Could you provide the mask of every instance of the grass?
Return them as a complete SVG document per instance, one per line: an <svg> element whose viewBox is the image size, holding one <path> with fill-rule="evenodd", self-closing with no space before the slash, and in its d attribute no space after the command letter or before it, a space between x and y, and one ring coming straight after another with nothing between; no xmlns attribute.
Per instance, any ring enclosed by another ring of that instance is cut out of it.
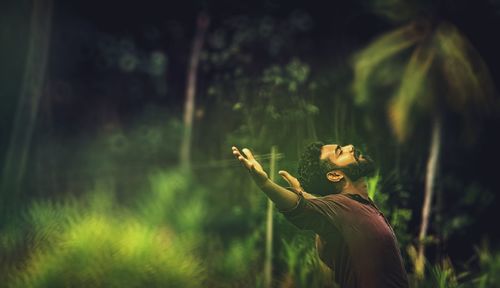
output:
<svg viewBox="0 0 500 288"><path fill-rule="evenodd" d="M67 199L63 201L35 202L25 214L25 220L30 226L25 259L9 272L9 287L200 287L206 277L202 262L196 254L195 230L199 230L203 209L199 202L192 205L179 205L179 201L173 201L179 189L184 190L188 182L182 175L174 173L156 173L151 180L151 191L144 196L139 209L129 208L118 205L112 193L97 184L97 190L89 193L81 199ZM175 228L179 226L187 227L184 231ZM194 208L192 215L188 215L190 208Z"/></svg>

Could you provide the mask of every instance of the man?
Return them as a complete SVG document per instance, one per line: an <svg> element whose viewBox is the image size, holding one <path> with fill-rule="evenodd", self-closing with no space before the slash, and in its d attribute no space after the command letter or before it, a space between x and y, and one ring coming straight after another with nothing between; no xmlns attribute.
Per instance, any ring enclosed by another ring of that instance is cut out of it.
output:
<svg viewBox="0 0 500 288"><path fill-rule="evenodd" d="M312 230L317 234L317 249L321 260L335 272L336 282L343 288L375 288L408 287L408 281L394 232L383 215L369 198L367 192L366 176L373 172L374 165L370 158L362 154L352 145L341 146L334 144L327 145L317 142L307 147L299 162L299 180L283 170L278 173L292 186L290 189L284 188L270 180L267 174L248 149L243 149L241 153L236 147L232 147L233 154L249 171L256 184L275 204L288 220L301 229ZM322 196L316 197L304 191Z"/></svg>

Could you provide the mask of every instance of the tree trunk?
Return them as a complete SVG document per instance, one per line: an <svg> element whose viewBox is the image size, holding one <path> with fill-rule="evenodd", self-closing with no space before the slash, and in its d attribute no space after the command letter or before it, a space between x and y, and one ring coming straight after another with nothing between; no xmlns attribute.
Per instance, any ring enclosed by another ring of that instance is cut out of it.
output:
<svg viewBox="0 0 500 288"><path fill-rule="evenodd" d="M186 92L184 110L184 115L183 119L184 125L183 135L180 150L180 165L182 170L186 171L190 170L191 142L192 134L193 118L195 106L196 81L199 61L200 56L207 28L209 24L209 17L203 13L198 16L197 23L197 30L194 39L189 64L187 71L187 75Z"/></svg>
<svg viewBox="0 0 500 288"><path fill-rule="evenodd" d="M438 162L440 150L442 133L441 128L442 125L440 117L435 117L432 126L432 134L430 152L427 164L426 171L425 190L424 201L422 209L422 215L421 224L418 241L418 247L417 256L415 262L415 271L417 278L422 279L424 275L425 261L425 245L431 210L434 191L434 184L437 172L438 172Z"/></svg>
<svg viewBox="0 0 500 288"><path fill-rule="evenodd" d="M53 0L39 0L33 2L28 45L26 63L21 90L18 100L17 109L15 116L9 144L3 168L0 191L3 195L2 208L6 208L15 209L16 200L20 195L28 161L31 144L34 128L36 124L38 108L44 85L50 38L52 11Z"/></svg>
<svg viewBox="0 0 500 288"><path fill-rule="evenodd" d="M264 265L264 288L268 288L272 287L272 258L273 250L272 252L273 240L273 209L274 205L272 201L268 199L267 202L266 228L265 260ZM277 146L272 146L271 152L270 167L269 174L272 181L275 181L276 168L277 152Z"/></svg>

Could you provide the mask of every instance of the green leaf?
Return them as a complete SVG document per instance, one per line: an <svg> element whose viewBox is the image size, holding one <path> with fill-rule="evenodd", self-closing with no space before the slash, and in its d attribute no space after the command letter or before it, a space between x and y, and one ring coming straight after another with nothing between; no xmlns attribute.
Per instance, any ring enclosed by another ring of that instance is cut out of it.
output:
<svg viewBox="0 0 500 288"><path fill-rule="evenodd" d="M377 74L380 66L385 64L385 60L390 60L402 52L418 43L428 32L428 27L424 25L423 26L415 23L411 23L381 36L364 49L355 55L354 60L354 75L353 88L355 95L355 100L356 104L361 105L366 104L370 94L370 86L372 77Z"/></svg>
<svg viewBox="0 0 500 288"><path fill-rule="evenodd" d="M445 83L445 94L447 103L455 112L464 113L468 110L473 109L480 113L489 112L492 101L492 86L489 71L481 57L475 50L466 38L460 33L456 27L448 23L442 23L436 30L434 40L440 60L440 67Z"/></svg>
<svg viewBox="0 0 500 288"><path fill-rule="evenodd" d="M390 123L394 133L399 141L402 142L406 139L410 129L409 124L410 124L411 110L419 100L421 101L430 95L426 95L426 93L430 93L430 89L426 89L428 85L428 74L435 55L434 51L423 45L419 45L413 53L407 65L401 81L400 87L397 92L390 101L388 109Z"/></svg>

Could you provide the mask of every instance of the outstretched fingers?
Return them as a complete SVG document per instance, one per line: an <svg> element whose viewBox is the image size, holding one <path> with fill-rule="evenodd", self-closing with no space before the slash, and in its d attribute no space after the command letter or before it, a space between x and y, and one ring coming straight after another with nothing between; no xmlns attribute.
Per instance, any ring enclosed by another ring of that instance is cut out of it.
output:
<svg viewBox="0 0 500 288"><path fill-rule="evenodd" d="M247 158L246 159L234 145L232 148L233 155L248 169L251 169L253 165Z"/></svg>
<svg viewBox="0 0 500 288"><path fill-rule="evenodd" d="M246 148L242 149L244 154L242 155L238 149L234 146L232 148L233 154L249 171L254 179L255 182L260 186L264 185L268 179L268 175L263 169L261 165L256 161L253 155L250 150Z"/></svg>
<svg viewBox="0 0 500 288"><path fill-rule="evenodd" d="M301 188L301 185L297 178L296 178L286 171L284 170L282 170L278 172L280 176L282 176L286 182L288 182L290 186L291 186L298 189Z"/></svg>
<svg viewBox="0 0 500 288"><path fill-rule="evenodd" d="M247 148L243 148L242 151L245 155L250 161L254 161L255 159L251 151Z"/></svg>
<svg viewBox="0 0 500 288"><path fill-rule="evenodd" d="M239 150L234 146L232 146L232 152L233 154L237 159L240 155L241 157L241 154Z"/></svg>

